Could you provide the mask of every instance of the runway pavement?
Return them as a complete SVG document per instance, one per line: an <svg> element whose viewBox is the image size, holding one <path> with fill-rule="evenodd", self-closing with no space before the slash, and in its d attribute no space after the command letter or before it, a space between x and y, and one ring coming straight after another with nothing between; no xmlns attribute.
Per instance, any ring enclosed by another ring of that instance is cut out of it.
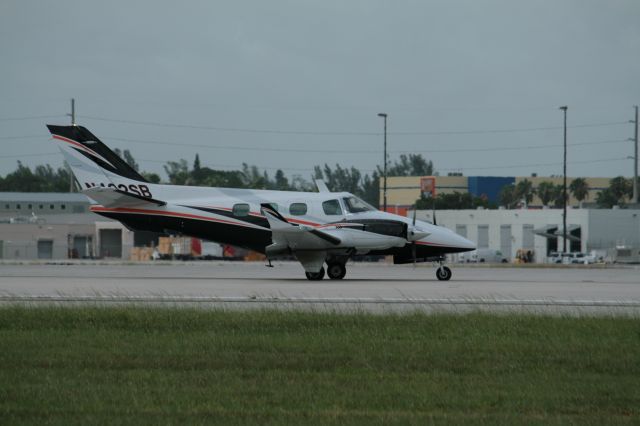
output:
<svg viewBox="0 0 640 426"><path fill-rule="evenodd" d="M0 303L61 304L95 303L108 304L133 303L137 304L190 305L205 307L245 308L262 307L343 310L398 311L412 310L465 312L479 309L555 313L640 314L640 267L578 268L460 267L452 264L453 279L443 283L435 278L435 269L429 265L418 266L360 263L348 265L348 273L344 280L307 281L300 265L287 262L275 263L273 268L267 268L262 263L208 262L189 263L135 264L106 263L34 264L0 264Z"/></svg>

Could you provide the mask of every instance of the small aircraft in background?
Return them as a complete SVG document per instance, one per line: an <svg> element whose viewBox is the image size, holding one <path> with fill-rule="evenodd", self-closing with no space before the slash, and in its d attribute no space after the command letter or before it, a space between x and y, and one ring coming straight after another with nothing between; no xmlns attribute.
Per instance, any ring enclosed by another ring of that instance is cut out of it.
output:
<svg viewBox="0 0 640 426"><path fill-rule="evenodd" d="M395 265L430 261L439 263L436 273L438 280L450 280L452 272L444 263L446 254L470 251L476 248L474 243L443 227L411 218L380 211L348 192L330 192L323 181L315 181L319 192L303 192L183 186L150 183L84 127L47 125L49 130L56 141L84 193L97 203L89 208L95 213L119 221L132 230L181 234L225 244L239 246L265 254L269 262L281 256L294 256L301 264L308 280L322 280L326 273L331 280L345 278L347 261L355 255L392 255Z"/></svg>

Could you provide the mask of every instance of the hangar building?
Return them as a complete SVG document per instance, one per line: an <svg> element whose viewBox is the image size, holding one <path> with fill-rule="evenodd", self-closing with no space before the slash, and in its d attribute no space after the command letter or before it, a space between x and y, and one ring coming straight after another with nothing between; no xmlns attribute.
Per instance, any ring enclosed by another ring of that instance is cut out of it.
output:
<svg viewBox="0 0 640 426"><path fill-rule="evenodd" d="M438 210L436 214L437 224L448 228L476 243L478 249L491 249L498 250L510 261L515 260L518 250L532 250L534 255L534 263L547 263L547 256L553 251L562 251L563 247L562 209L544 209L490 210L486 209L470 210ZM634 256L640 255L640 209L578 209L572 208L567 210L567 251L588 253L595 251L605 256L612 256L611 252L616 248L626 248L634 251ZM432 221L432 210L419 210L415 216L421 220Z"/></svg>
<svg viewBox="0 0 640 426"><path fill-rule="evenodd" d="M134 234L119 223L89 212L90 200L82 193L34 193L0 192L0 259L15 260L84 258L129 258L129 253L134 244Z"/></svg>

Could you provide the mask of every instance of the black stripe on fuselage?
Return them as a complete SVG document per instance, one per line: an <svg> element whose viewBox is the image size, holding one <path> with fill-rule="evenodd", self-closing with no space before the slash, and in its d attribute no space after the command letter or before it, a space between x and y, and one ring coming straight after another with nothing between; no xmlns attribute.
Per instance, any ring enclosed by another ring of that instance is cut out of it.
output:
<svg viewBox="0 0 640 426"><path fill-rule="evenodd" d="M232 218L236 220L264 227L265 228L270 228L268 222L266 218L262 216L252 216L254 215L240 216L234 215L232 211L221 209L210 208L204 207L181 205L183 207L204 211L210 213L216 214L222 216Z"/></svg>

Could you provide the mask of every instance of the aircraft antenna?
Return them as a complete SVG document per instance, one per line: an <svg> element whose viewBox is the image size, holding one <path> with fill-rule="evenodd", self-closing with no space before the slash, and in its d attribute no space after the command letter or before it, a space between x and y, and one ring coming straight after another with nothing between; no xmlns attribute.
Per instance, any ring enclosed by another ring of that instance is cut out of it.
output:
<svg viewBox="0 0 640 426"><path fill-rule="evenodd" d="M73 98L71 98L71 113L67 114L67 115L71 117L71 124L72 126L76 126L75 113L75 99Z"/></svg>

